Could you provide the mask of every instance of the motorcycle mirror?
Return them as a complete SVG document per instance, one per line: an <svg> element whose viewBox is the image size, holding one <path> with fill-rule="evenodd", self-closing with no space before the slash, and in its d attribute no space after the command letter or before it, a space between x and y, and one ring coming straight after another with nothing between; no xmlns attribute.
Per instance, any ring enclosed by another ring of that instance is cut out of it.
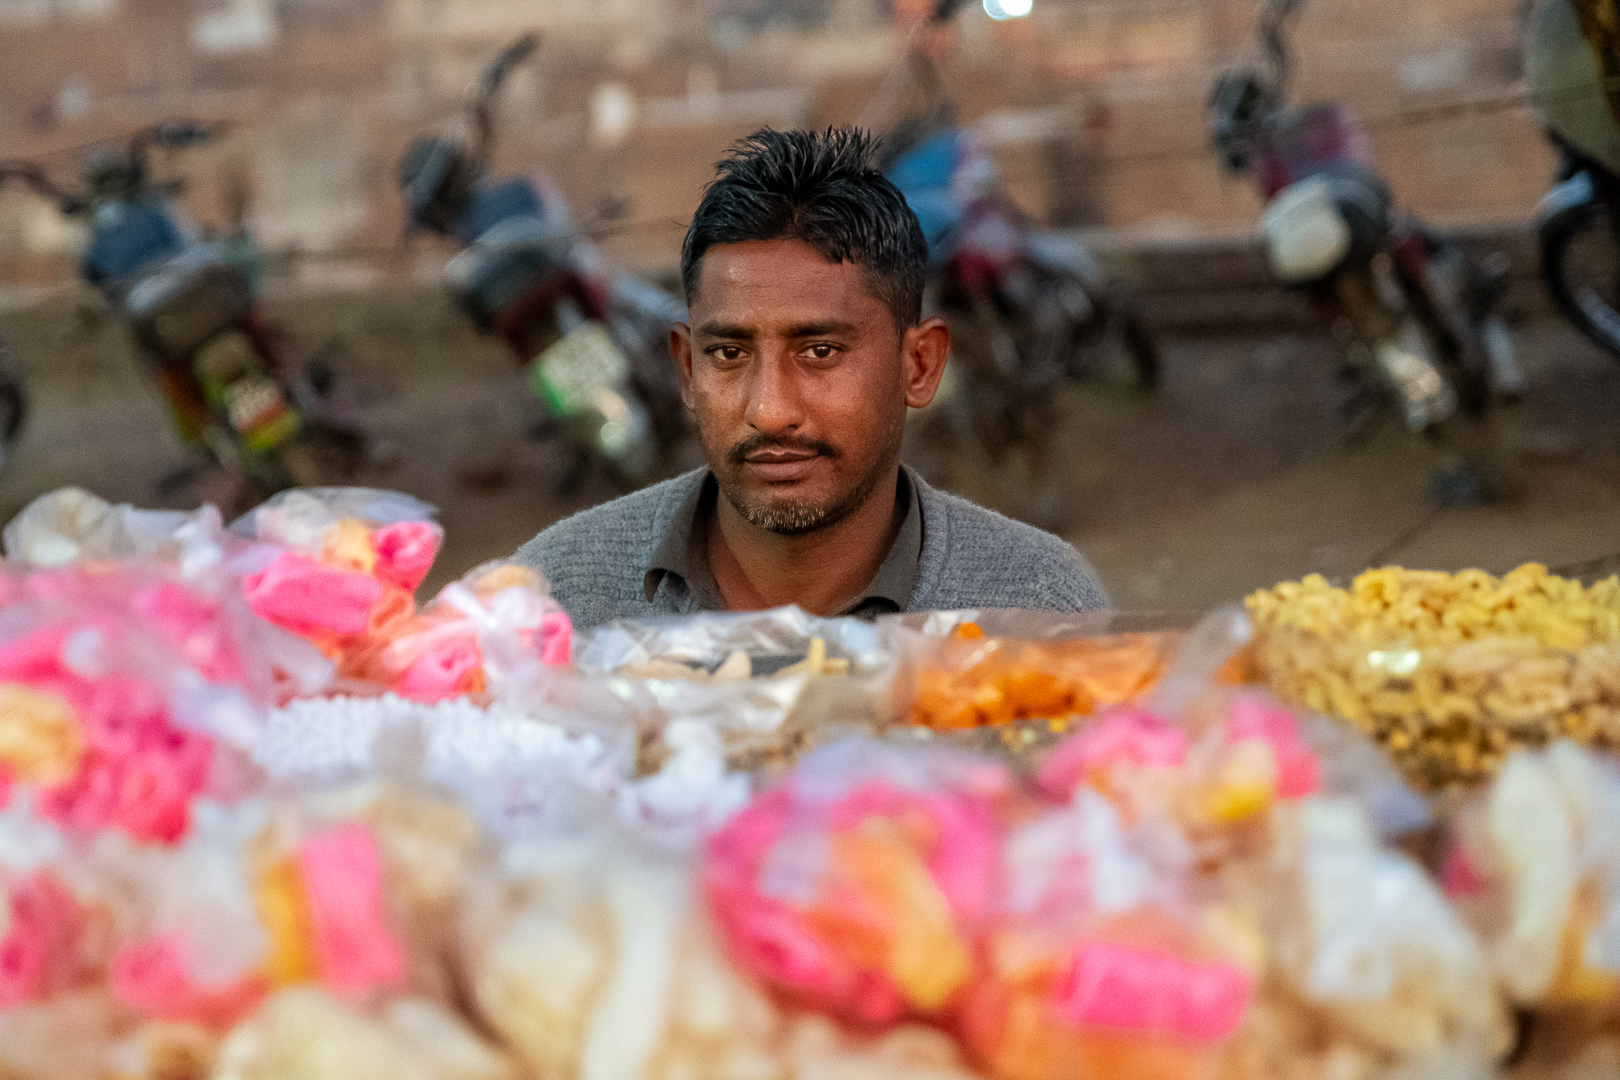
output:
<svg viewBox="0 0 1620 1080"><path fill-rule="evenodd" d="M477 84L474 96L479 101L488 100L502 84L513 68L533 54L540 44L540 36L538 32L531 31L522 35L505 48L490 64Z"/></svg>
<svg viewBox="0 0 1620 1080"><path fill-rule="evenodd" d="M509 64L515 64L523 61L533 54L540 44L540 34L534 30L522 35L507 48L504 57Z"/></svg>

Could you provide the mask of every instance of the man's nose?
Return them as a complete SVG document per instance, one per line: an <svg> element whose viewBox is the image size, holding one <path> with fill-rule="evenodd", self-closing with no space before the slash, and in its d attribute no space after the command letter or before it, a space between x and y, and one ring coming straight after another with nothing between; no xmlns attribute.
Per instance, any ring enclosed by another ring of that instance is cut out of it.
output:
<svg viewBox="0 0 1620 1080"><path fill-rule="evenodd" d="M798 427L804 420L797 368L787 350L771 350L757 363L745 418L750 427L762 432L790 431Z"/></svg>

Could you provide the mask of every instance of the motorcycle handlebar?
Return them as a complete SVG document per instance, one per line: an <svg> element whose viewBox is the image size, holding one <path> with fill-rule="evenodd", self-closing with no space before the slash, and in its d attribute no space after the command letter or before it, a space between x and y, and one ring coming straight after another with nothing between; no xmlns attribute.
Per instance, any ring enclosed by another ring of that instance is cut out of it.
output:
<svg viewBox="0 0 1620 1080"><path fill-rule="evenodd" d="M40 167L31 162L17 161L0 162L0 187L10 178L19 181L39 195L55 202L62 213L69 214L75 213L84 205L81 197L65 190L48 178Z"/></svg>
<svg viewBox="0 0 1620 1080"><path fill-rule="evenodd" d="M138 134L133 141L136 146L151 146L171 150L185 149L211 142L230 129L230 121L197 121L180 117L164 121Z"/></svg>

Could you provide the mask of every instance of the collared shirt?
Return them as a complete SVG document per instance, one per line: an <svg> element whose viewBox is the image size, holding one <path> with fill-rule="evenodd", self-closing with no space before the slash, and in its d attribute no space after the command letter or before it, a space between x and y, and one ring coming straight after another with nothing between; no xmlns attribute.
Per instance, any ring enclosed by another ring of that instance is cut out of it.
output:
<svg viewBox="0 0 1620 1080"><path fill-rule="evenodd" d="M712 572L708 556L708 531L718 496L717 478L710 471L679 505L652 556L644 577L644 593L650 605L663 589L682 613L727 610L727 605ZM901 524L889 552L870 583L847 608L834 614L870 617L907 610L916 585L924 538L923 514L917 484L902 465L896 491L897 507L902 515Z"/></svg>
<svg viewBox="0 0 1620 1080"><path fill-rule="evenodd" d="M723 606L707 567L707 541L692 547L693 524L707 521L699 512L709 472L703 467L576 514L549 527L514 554L515 561L541 572L578 629L584 631L615 621L687 615L704 609L692 592L694 585L717 610ZM922 611L1001 608L1080 612L1104 608L1107 600L1084 559L1065 541L931 487L914 472L905 473L911 492L895 492L909 504L908 518L882 570L862 594L859 601L886 602L870 610ZM649 571L661 571L651 583L653 595L648 599ZM663 544L671 535L680 539L673 549Z"/></svg>

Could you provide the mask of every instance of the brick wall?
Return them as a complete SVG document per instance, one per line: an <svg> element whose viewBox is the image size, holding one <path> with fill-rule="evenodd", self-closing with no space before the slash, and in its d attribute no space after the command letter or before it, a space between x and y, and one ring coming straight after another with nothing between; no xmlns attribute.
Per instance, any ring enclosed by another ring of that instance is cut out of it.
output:
<svg viewBox="0 0 1620 1080"><path fill-rule="evenodd" d="M535 24L547 34L541 60L514 80L504 111L498 166L506 171L549 170L584 219L608 196L630 199L632 215L602 242L613 259L648 268L668 265L711 164L730 140L762 124L831 123L857 119L897 47L875 0L334 0L287 0L264 7L277 19L272 40L248 51L206 53L192 46L193 21L223 0L0 0L0 156L40 156L71 176L79 146L177 112L236 118L240 127L227 143L167 165L193 182L185 200L198 220L220 221L233 183L252 193L257 227L270 244L331 257L355 257L380 274L411 275L443 254L430 243L404 251L392 167L406 141L452 113L457 94L496 44ZM948 77L962 114L994 145L1011 195L1035 216L1063 225L1106 224L1163 236L1220 234L1250 230L1259 205L1244 181L1222 177L1204 143L1204 102L1213 74L1247 47L1254 8L1247 0L1038 0L1031 19L994 25L974 8L964 18ZM1517 0L1311 0L1296 32L1299 97L1345 99L1368 123L1382 168L1406 205L1445 224L1523 219L1551 175L1552 158L1528 113L1501 103L1514 90ZM37 211L0 199L0 279L39 275L72 244L72 233L18 225ZM611 83L634 107L629 129L612 139L592 127L592 101ZM1462 100L1486 103L1471 111L1445 111Z"/></svg>

